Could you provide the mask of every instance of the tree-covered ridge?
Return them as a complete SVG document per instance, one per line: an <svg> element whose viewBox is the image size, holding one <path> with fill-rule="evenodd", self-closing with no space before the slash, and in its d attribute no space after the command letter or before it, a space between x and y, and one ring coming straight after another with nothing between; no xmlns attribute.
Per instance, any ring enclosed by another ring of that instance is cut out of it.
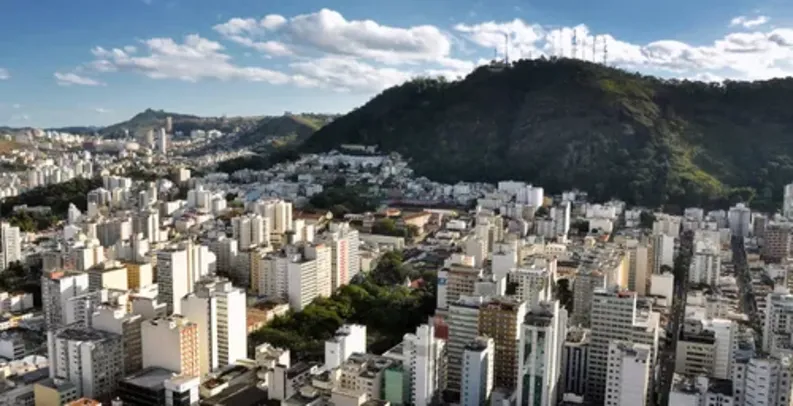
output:
<svg viewBox="0 0 793 406"><path fill-rule="evenodd" d="M620 198L629 202L654 206L723 206L732 201L755 199L756 205L769 206L780 200L783 185L793 180L793 139L787 135L793 130L793 111L786 106L793 93L793 78L756 82L725 82L720 84L658 79L577 60L521 60L504 69L479 68L462 81L421 78L386 90L363 106L321 128L304 143L304 151L323 151L348 143L376 145L386 152L396 151L409 158L417 173L441 181L475 180L490 181L513 179L535 182L554 192L574 187L586 189L596 199Z"/></svg>
<svg viewBox="0 0 793 406"><path fill-rule="evenodd" d="M307 114L286 114L282 116L264 117L248 128L240 133L239 137L235 140L234 145L238 147L258 148L266 150L282 148L303 142L324 125L336 117L331 115L305 113Z"/></svg>

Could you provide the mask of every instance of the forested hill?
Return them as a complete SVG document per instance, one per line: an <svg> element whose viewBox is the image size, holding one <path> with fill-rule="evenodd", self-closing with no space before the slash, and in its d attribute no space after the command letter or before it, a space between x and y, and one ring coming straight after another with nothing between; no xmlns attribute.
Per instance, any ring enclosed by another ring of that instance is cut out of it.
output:
<svg viewBox="0 0 793 406"><path fill-rule="evenodd" d="M303 151L325 151L346 143L377 145L385 152L397 151L409 159L417 173L439 181L475 180L488 181L510 179L531 181L555 192L574 187L586 190L599 199L618 197L634 203L656 206L723 206L730 202L754 199L753 205L768 208L781 199L783 184L793 181L793 110L789 107L793 97L793 79L715 84L657 79L577 60L522 60L500 70L482 66L462 81L452 82L435 79L418 79L386 90L363 106L321 128L303 144Z"/></svg>

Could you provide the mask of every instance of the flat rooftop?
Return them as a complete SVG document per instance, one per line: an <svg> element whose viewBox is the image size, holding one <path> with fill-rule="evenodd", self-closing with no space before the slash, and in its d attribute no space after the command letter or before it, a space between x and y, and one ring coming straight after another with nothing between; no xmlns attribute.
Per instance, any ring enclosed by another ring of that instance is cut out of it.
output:
<svg viewBox="0 0 793 406"><path fill-rule="evenodd" d="M179 374L176 373L176 372L162 368L156 367L149 367L122 379L122 381L128 384L143 388L154 390L158 390L164 387L165 381Z"/></svg>

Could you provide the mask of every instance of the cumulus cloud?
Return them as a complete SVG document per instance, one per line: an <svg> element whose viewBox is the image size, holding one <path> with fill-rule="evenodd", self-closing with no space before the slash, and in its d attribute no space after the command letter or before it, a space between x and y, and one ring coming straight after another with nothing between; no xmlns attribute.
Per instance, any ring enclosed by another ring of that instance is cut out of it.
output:
<svg viewBox="0 0 793 406"><path fill-rule="evenodd" d="M762 16L753 17L741 16L736 17L731 20L730 25L732 27L740 26L746 28L751 28L760 26L764 25L770 21L769 17L760 15Z"/></svg>
<svg viewBox="0 0 793 406"><path fill-rule="evenodd" d="M143 41L147 52L143 54L132 53L116 48L110 50L98 47L92 51L97 58L88 65L101 72L126 71L143 74L154 79L175 79L191 82L195 82L204 79L232 80L237 79L249 81L282 84L289 81L288 75L277 71L253 66L240 66L233 64L230 56L223 52L224 48L220 43L206 39L196 34L189 35L180 43L170 38L154 38Z"/></svg>
<svg viewBox="0 0 793 406"><path fill-rule="evenodd" d="M297 74L298 84L305 87L320 87L338 91L371 90L381 90L404 82L412 77L410 73L391 68L378 68L349 57L330 56L313 60L296 62L289 65Z"/></svg>
<svg viewBox="0 0 793 406"><path fill-rule="evenodd" d="M323 9L315 13L300 15L288 19L278 15L269 15L260 20L249 18L233 18L214 27L215 31L233 41L268 53L273 48L263 46L262 40L269 38L268 42L278 43L277 54L284 55L287 48L291 53L320 53L337 56L348 56L365 58L392 65L409 63L433 61L450 57L452 41L436 26L426 25L403 28L383 25L371 20L348 20L339 12L327 9Z"/></svg>
<svg viewBox="0 0 793 406"><path fill-rule="evenodd" d="M111 111L111 110L99 107L97 108L95 108L94 111L99 114L103 114L110 113Z"/></svg>
<svg viewBox="0 0 793 406"><path fill-rule="evenodd" d="M64 73L56 72L54 76L58 84L58 85L65 86L79 85L86 86L99 86L104 85L104 83L94 79L73 73Z"/></svg>
<svg viewBox="0 0 793 406"><path fill-rule="evenodd" d="M0 80L6 80L10 78L10 74L8 70L3 68L0 68Z"/></svg>
<svg viewBox="0 0 793 406"><path fill-rule="evenodd" d="M731 32L709 44L693 45L674 40L662 39L644 44L633 43L616 38L608 34L591 33L587 26L550 28L517 20L505 22L491 22L473 25L456 25L455 30L476 45L489 48L497 48L502 56L504 45L499 45L499 35L503 44L505 33L510 39L510 55L527 56L527 52L534 56L556 56L592 60L602 62L608 49L608 63L619 67L679 78L723 78L751 80L793 75L793 68L786 62L793 58L793 29L779 28L766 31L742 32ZM761 19L741 20L740 26L758 26ZM578 41L574 53L573 40L574 34Z"/></svg>
<svg viewBox="0 0 793 406"><path fill-rule="evenodd" d="M76 75L107 74L114 72L131 72L157 79L168 79L195 82L203 80L237 80L350 92L375 92L420 75L443 76L452 79L466 75L479 65L489 62L495 52L500 59L507 53L513 59L557 56L603 62L607 57L609 65L668 77L713 81L724 79L759 79L793 75L793 28L762 28L769 21L767 17L736 17L732 32L708 43L694 44L662 38L646 43L637 43L605 33L593 32L585 25L559 27L518 19L438 27L429 25L409 26L389 26L370 20L352 20L333 10L323 9L316 12L289 17L273 14L262 17L234 17L212 27L221 42L195 34L180 39L166 38L150 38L125 46L92 49L94 59L58 79L65 84L102 84L94 79ZM259 58L247 58L245 63L234 60L226 47L229 43L244 47L244 55L257 50L267 58L280 58L277 65L268 65ZM254 60L269 66L259 66Z"/></svg>

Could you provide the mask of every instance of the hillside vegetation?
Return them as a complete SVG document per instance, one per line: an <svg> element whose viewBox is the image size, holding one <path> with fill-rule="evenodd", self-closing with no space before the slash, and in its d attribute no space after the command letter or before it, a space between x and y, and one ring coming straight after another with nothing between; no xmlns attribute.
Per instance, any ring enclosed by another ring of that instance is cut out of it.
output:
<svg viewBox="0 0 793 406"><path fill-rule="evenodd" d="M315 132L336 116L316 114L288 114L281 116L263 117L246 131L242 132L234 142L234 146L253 148L257 147L264 148L272 147L277 148L302 143Z"/></svg>
<svg viewBox="0 0 793 406"><path fill-rule="evenodd" d="M418 79L386 90L363 106L321 128L300 147L307 152L330 150L344 143L376 145L384 152L398 152L407 157L418 174L440 181L494 181L508 179L532 181L555 193L572 187L585 190L598 199L617 197L632 203L672 208L689 206L722 207L732 202L753 200L754 205L769 208L781 199L783 184L793 181L793 112L786 102L793 97L793 79L715 84L657 79L582 61L564 60L521 60L502 70L481 67L461 81L450 82L440 79Z"/></svg>

